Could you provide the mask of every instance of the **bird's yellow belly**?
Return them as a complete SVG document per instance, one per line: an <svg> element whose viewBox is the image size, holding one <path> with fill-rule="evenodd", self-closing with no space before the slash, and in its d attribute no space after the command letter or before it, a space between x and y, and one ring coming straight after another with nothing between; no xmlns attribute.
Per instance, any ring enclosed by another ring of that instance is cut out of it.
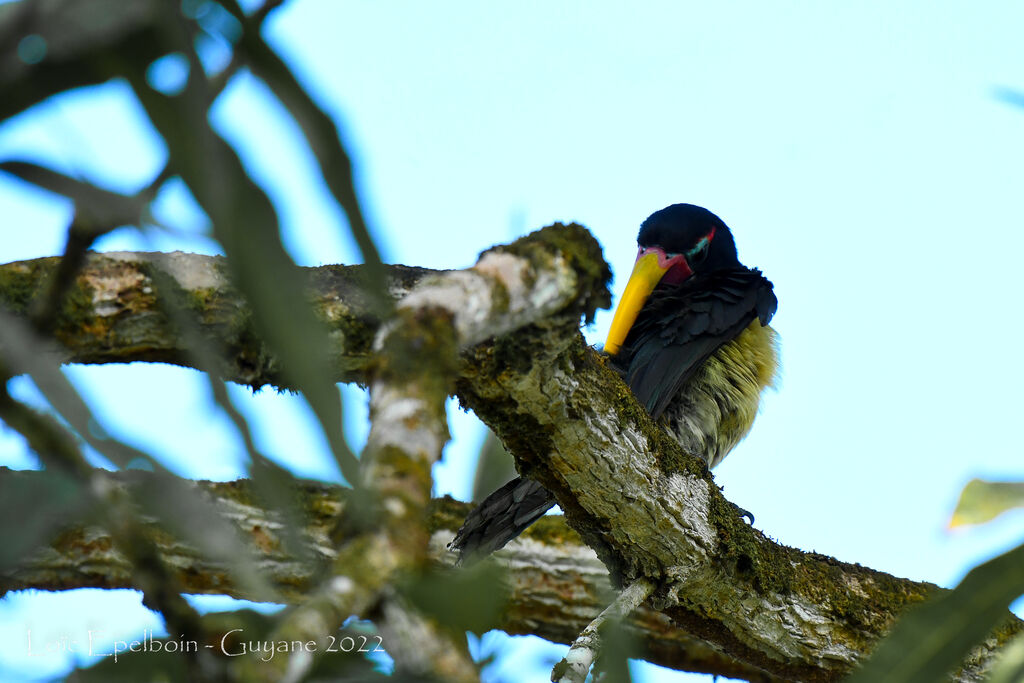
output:
<svg viewBox="0 0 1024 683"><path fill-rule="evenodd" d="M764 326L756 319L733 340L725 344L706 360L663 416L662 420L684 448L705 458L710 468L716 466L748 433L756 416L762 392L766 387L774 385L779 368L777 333L769 326Z"/></svg>

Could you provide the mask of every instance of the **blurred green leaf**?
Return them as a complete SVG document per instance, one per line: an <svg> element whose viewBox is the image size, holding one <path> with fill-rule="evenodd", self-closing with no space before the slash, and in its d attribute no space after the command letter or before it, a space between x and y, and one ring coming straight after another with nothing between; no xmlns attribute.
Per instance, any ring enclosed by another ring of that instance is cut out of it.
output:
<svg viewBox="0 0 1024 683"><path fill-rule="evenodd" d="M11 160L0 162L0 172L6 172L24 181L72 199L75 206L74 216L68 229L64 254L50 280L47 295L38 294L29 314L36 329L49 332L57 322L67 295L71 291L80 268L85 264L87 251L99 237L123 225L138 225L155 222L149 210L149 205L167 178L166 169L157 174L151 183L133 195L112 192L32 162Z"/></svg>
<svg viewBox="0 0 1024 683"><path fill-rule="evenodd" d="M1003 513L1017 507L1024 507L1024 482L991 482L973 478L963 489L949 525L952 529L961 526L988 522Z"/></svg>
<svg viewBox="0 0 1024 683"><path fill-rule="evenodd" d="M204 372L215 401L232 423L242 440L250 459L249 476L252 486L252 495L261 507L280 514L282 525L279 531L285 551L291 556L307 561L313 561L313 554L300 533L306 523L296 496L297 481L292 473L269 460L257 447L248 423L231 398L225 382L217 376L219 358L213 342L204 337L195 312L186 307L187 297L178 282L158 268L152 268L150 272L164 310L185 341L185 347L196 368Z"/></svg>
<svg viewBox="0 0 1024 683"><path fill-rule="evenodd" d="M0 171L8 173L24 181L73 200L80 215L86 216L89 224L102 227L97 231L110 230L122 225L137 224L141 222L153 193L144 192L136 195L127 195L106 190L87 182L69 176L49 168L31 162L16 160L0 161Z"/></svg>
<svg viewBox="0 0 1024 683"><path fill-rule="evenodd" d="M370 233L356 192L350 156L342 143L337 127L324 110L319 107L278 54L263 40L257 22L247 19L237 0L227 0L225 6L241 22L247 26L241 37L241 47L247 57L247 63L254 75L264 81L297 122L320 167L321 174L334 198L348 218L350 231L359 248L367 268L372 300L383 314L391 304L386 294L386 275L379 252Z"/></svg>
<svg viewBox="0 0 1024 683"><path fill-rule="evenodd" d="M1003 648L997 662L993 666L986 683L1021 683L1024 679L1024 634L1020 634Z"/></svg>
<svg viewBox="0 0 1024 683"><path fill-rule="evenodd" d="M149 88L141 64L125 65L126 74L136 94L157 130L165 137L170 155L169 165L180 175L212 222L214 235L225 250L232 280L249 302L256 330L281 364L280 371L290 386L302 393L318 420L344 477L353 487L360 484L358 462L345 441L342 429L342 403L329 359L326 329L314 316L300 272L285 251L280 236L276 212L268 197L248 175L236 153L212 128L206 114L212 95L208 81L191 77L180 96L170 98ZM195 63L194 75L202 72L190 45L188 51Z"/></svg>
<svg viewBox="0 0 1024 683"><path fill-rule="evenodd" d="M190 481L167 474L149 473L140 477L131 490L135 496L135 503L147 514L156 518L162 527L197 549L204 556L228 567L231 575L250 594L272 600L276 597L275 591L263 578L258 569L258 562L241 538L239 530L232 524L209 498Z"/></svg>
<svg viewBox="0 0 1024 683"><path fill-rule="evenodd" d="M638 657L639 645L635 634L629 630L621 619L612 619L601 630L601 647L594 665L595 678L600 674L600 680L610 683L628 683L632 680L629 668L629 659Z"/></svg>
<svg viewBox="0 0 1024 683"><path fill-rule="evenodd" d="M75 479L58 471L51 471L44 477L25 477L11 471L0 480L0 572L24 564L25 558L37 549L49 544L60 529L70 524L83 524L92 506L93 499Z"/></svg>
<svg viewBox="0 0 1024 683"><path fill-rule="evenodd" d="M492 562L485 562L455 571L444 569L432 570L405 582L401 587L402 592L413 605L461 639L466 630L481 634L496 627L500 613L507 603L509 596L503 568Z"/></svg>
<svg viewBox="0 0 1024 683"><path fill-rule="evenodd" d="M494 433L488 429L484 440L479 451L474 479L472 498L473 502L481 502L490 494L517 476L514 460Z"/></svg>
<svg viewBox="0 0 1024 683"><path fill-rule="evenodd" d="M969 650L989 635L991 631L1010 616L1008 609L1010 603L1024 592L1024 544L973 569L954 590L940 594L934 598L908 610L867 661L847 679L848 683L873 683L884 680L888 683L931 683L945 679L946 675L963 660Z"/></svg>
<svg viewBox="0 0 1024 683"><path fill-rule="evenodd" d="M95 417L85 401L61 371L59 356L51 343L35 334L25 321L0 308L0 353L10 372L17 374L28 374L38 389L58 414L91 446L120 467L142 463L157 471L164 469L150 454L113 439Z"/></svg>
<svg viewBox="0 0 1024 683"><path fill-rule="evenodd" d="M160 39L161 25L168 4L159 0L89 0L85 2L72 0L55 0L47 2L27 1L0 4L0 93L0 120L6 119L55 94L78 87L105 82L110 79L109 64L119 54L130 54L147 63L163 54L165 49ZM24 46L30 42L34 47L35 55L25 55Z"/></svg>

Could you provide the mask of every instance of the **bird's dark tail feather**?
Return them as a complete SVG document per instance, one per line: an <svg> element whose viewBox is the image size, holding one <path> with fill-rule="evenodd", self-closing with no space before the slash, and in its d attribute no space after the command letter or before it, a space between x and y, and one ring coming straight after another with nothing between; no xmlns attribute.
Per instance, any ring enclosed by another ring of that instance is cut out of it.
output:
<svg viewBox="0 0 1024 683"><path fill-rule="evenodd" d="M556 503L553 494L532 479L520 477L509 482L491 494L468 514L464 523L448 547L460 553L459 564L483 557L502 547L521 533Z"/></svg>

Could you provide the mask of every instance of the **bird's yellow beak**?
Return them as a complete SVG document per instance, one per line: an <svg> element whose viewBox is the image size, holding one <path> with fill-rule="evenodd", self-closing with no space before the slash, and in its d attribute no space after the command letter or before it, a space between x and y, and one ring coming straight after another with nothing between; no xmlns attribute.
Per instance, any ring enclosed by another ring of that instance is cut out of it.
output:
<svg viewBox="0 0 1024 683"><path fill-rule="evenodd" d="M651 249L638 256L622 297L618 303L604 349L609 355L616 355L635 321L643 305L655 287L672 266L664 260L664 252L658 249Z"/></svg>

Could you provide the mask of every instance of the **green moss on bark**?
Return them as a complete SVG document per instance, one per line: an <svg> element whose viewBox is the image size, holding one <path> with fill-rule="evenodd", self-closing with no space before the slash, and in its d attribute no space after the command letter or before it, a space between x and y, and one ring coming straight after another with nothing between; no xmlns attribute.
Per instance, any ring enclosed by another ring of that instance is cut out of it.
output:
<svg viewBox="0 0 1024 683"><path fill-rule="evenodd" d="M38 301L45 297L50 285L50 281L60 261L59 257L42 258L0 265L0 300L10 312L20 315L29 315ZM79 277L66 292L62 308L58 313L55 323L55 333L61 338L73 333L83 324L92 320L93 308L92 289Z"/></svg>
<svg viewBox="0 0 1024 683"><path fill-rule="evenodd" d="M422 309L399 309L397 313L398 323L385 338L381 349L372 366L374 376L391 383L400 384L415 384L419 387L416 393L438 406L443 411L444 399L451 394L459 365L454 327L451 313L444 308L426 308Z"/></svg>
<svg viewBox="0 0 1024 683"><path fill-rule="evenodd" d="M24 315L29 311L35 299L43 291L42 284L49 273L53 272L59 260L59 256L5 264L0 267L0 299L8 310L14 313Z"/></svg>
<svg viewBox="0 0 1024 683"><path fill-rule="evenodd" d="M568 224L556 223L518 239L513 244L494 247L494 251L514 254L530 261L537 270L551 267L552 249L565 259L578 278L577 293L574 305L586 318L587 323L592 321L594 313L598 308L608 308L611 300L608 286L611 280L611 272L599 244L585 227L574 223Z"/></svg>

